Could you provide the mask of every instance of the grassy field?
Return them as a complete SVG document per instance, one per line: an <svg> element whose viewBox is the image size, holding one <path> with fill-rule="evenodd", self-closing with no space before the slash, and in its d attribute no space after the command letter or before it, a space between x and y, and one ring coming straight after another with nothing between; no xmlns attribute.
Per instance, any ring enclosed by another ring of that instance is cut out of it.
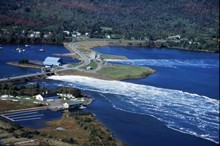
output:
<svg viewBox="0 0 220 146"><path fill-rule="evenodd" d="M145 67L138 66L124 65L114 64L110 67L104 68L98 72L100 74L108 78L110 78L114 79L119 80L130 78L136 78L143 77L147 75L149 75L155 72L155 71L149 68Z"/></svg>
<svg viewBox="0 0 220 146"><path fill-rule="evenodd" d="M44 128L40 130L40 132L49 137L53 137L55 139L62 139L62 141L72 142L78 145L113 145L118 146L122 145L122 143L116 140L109 131L105 128L103 124L102 124L96 120L94 115L90 113L72 113L66 112L61 119L48 122L47 121L48 128ZM61 130L53 130L57 128L59 126Z"/></svg>
<svg viewBox="0 0 220 146"><path fill-rule="evenodd" d="M23 128L12 124L5 120L0 118L0 145L60 145L64 146L77 145L75 146L82 145L88 146L91 145L101 145L122 146L122 143L114 138L112 134L103 124L96 120L95 115L91 113L81 112L72 113L68 112L64 112L64 113L61 119L51 121L47 122L47 128L37 129ZM7 107L8 108L13 109L18 109L23 108L31 106L26 104L25 105L21 105L16 102L6 101L0 101L0 105L1 111L5 111Z"/></svg>
<svg viewBox="0 0 220 146"><path fill-rule="evenodd" d="M96 69L97 67L97 63L95 61L91 61L85 68L89 66L93 67L92 68L92 69Z"/></svg>
<svg viewBox="0 0 220 146"><path fill-rule="evenodd" d="M92 42L87 42L79 44L77 44L77 49L78 49L83 52L91 52L91 49L95 47L97 47L108 46L109 44L109 43L104 41L100 41L96 42L97 41L90 41Z"/></svg>
<svg viewBox="0 0 220 146"><path fill-rule="evenodd" d="M36 105L31 102L33 101L23 101L23 103L19 102L9 101L0 100L0 113L3 112L11 110L15 110L29 108L37 107Z"/></svg>
<svg viewBox="0 0 220 146"><path fill-rule="evenodd" d="M76 63L68 64L68 67L71 68L75 67L81 64L80 63L79 61L78 63Z"/></svg>
<svg viewBox="0 0 220 146"><path fill-rule="evenodd" d="M114 55L105 54L101 54L101 58L106 59L121 59L125 60L128 59L128 58L124 56Z"/></svg>
<svg viewBox="0 0 220 146"><path fill-rule="evenodd" d="M113 80L120 80L132 78L140 78L151 74L155 72L155 70L145 67L138 66L124 65L113 64L113 65L106 67L102 69L96 73L82 71L72 70L68 70L57 73L60 75L75 75L91 77L100 79Z"/></svg>

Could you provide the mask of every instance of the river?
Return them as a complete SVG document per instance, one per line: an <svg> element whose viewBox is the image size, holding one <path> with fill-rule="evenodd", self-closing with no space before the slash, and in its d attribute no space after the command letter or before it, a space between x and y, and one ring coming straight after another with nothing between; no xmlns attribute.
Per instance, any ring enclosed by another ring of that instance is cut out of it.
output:
<svg viewBox="0 0 220 146"><path fill-rule="evenodd" d="M61 77L53 76L48 79L43 81L49 86L67 85L79 88L96 100L89 106L85 110L95 113L98 119L106 125L113 133L117 138L130 146L134 146L138 145L143 146L159 146L163 145L168 146L193 146L197 145L204 146L218 145L219 141L219 54L187 51L171 49L151 49L131 47L105 47L103 48L94 48L95 51L116 55L122 55L127 56L130 60L108 60L109 62L114 63L128 64L146 66L156 70L157 72L147 77L139 79L132 79L121 81L109 81L77 76L65 76Z"/></svg>
<svg viewBox="0 0 220 146"><path fill-rule="evenodd" d="M0 50L0 78L12 76L29 74L30 73L34 73L42 71L40 69L36 69L24 68L15 66L7 65L6 63L11 61L12 62L17 62L24 58L30 59L31 60L44 61L45 58L49 56L54 57L53 54L58 54L69 53L69 52L64 46L60 45L40 44L30 45L29 47L25 47L25 45L23 44L13 45L10 44L6 45L2 45L3 49ZM71 58L72 57L61 57L65 64L66 63L72 63L79 62L79 60ZM19 52L18 50L15 50L19 47L22 51ZM39 49L44 49L43 53L39 51Z"/></svg>
<svg viewBox="0 0 220 146"><path fill-rule="evenodd" d="M105 47L93 49L101 53L106 53L116 55L123 55L129 58L129 60L106 60L112 63L116 63L146 66L156 69L156 73L147 77L139 79L132 79L121 81L108 81L100 80L84 77L75 76L57 77L52 77L50 79L64 81L63 84L67 84L81 89L96 99L92 106L89 106L87 110L96 113L98 118L108 126L116 135L120 139L129 145L170 145L217 145L219 142L219 87L219 56L216 54L169 49L152 49L129 47Z"/></svg>

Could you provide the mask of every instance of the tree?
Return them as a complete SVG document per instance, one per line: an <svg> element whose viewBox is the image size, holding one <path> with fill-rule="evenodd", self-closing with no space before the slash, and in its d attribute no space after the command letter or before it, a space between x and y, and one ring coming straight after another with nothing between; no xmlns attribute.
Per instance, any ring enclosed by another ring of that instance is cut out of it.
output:
<svg viewBox="0 0 220 146"><path fill-rule="evenodd" d="M22 59L17 63L23 64L25 64L29 63L29 60L27 58L24 58Z"/></svg>

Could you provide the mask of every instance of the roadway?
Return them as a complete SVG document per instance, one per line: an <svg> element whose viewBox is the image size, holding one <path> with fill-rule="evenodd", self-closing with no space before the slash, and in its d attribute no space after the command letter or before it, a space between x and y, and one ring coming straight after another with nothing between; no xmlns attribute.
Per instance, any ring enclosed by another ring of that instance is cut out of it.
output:
<svg viewBox="0 0 220 146"><path fill-rule="evenodd" d="M68 44L69 48L70 48L78 55L82 58L83 63L73 68L68 68L67 66L63 66L64 68L53 72L37 73L30 74L17 76L13 77L2 78L1 77L0 82L13 80L17 80L25 78L34 77L44 75L53 74L57 72L60 72L72 69L83 71L86 71L81 68L85 66L86 66L91 63L90 62L91 58L87 56L76 48L76 45L80 44L99 42L101 41L88 41L86 42L78 42L70 43ZM96 71L101 70L99 69L103 68L103 64L102 64L103 62L99 63L96 64L98 65L96 69L89 71L90 72L96 73Z"/></svg>
<svg viewBox="0 0 220 146"><path fill-rule="evenodd" d="M68 46L78 55L82 58L83 62L83 63L73 68L79 70L80 70L80 68L89 64L91 59L89 58L84 54L77 49L76 46L78 43L69 43Z"/></svg>
<svg viewBox="0 0 220 146"><path fill-rule="evenodd" d="M17 80L25 78L33 77L45 75L49 74L53 74L55 72L48 72L44 73L40 72L42 73L36 73L23 75L11 77L3 78L0 79L0 82L12 80Z"/></svg>

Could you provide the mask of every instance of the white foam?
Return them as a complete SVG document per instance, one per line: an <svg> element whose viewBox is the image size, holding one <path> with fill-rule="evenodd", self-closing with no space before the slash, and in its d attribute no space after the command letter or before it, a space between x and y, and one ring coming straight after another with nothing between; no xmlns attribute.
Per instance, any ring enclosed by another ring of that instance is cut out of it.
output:
<svg viewBox="0 0 220 146"><path fill-rule="evenodd" d="M219 66L219 64L218 60L206 59L131 59L127 60L113 59L105 59L105 61L115 63L119 63L132 65L147 66L151 66L166 67L175 68L181 66L195 67L200 68L214 68Z"/></svg>
<svg viewBox="0 0 220 146"><path fill-rule="evenodd" d="M151 115L164 122L170 127L172 127L172 129L193 135L219 143L219 100L213 99L208 97L176 90L167 89L150 86L136 84L119 81L109 81L91 78L87 77L75 76L52 76L48 78L50 79L64 81L72 84L76 87L81 89L98 92L99 93L106 98L113 104L115 108L121 109L125 111L138 113L142 114ZM104 93L111 94L111 96L106 97Z"/></svg>

